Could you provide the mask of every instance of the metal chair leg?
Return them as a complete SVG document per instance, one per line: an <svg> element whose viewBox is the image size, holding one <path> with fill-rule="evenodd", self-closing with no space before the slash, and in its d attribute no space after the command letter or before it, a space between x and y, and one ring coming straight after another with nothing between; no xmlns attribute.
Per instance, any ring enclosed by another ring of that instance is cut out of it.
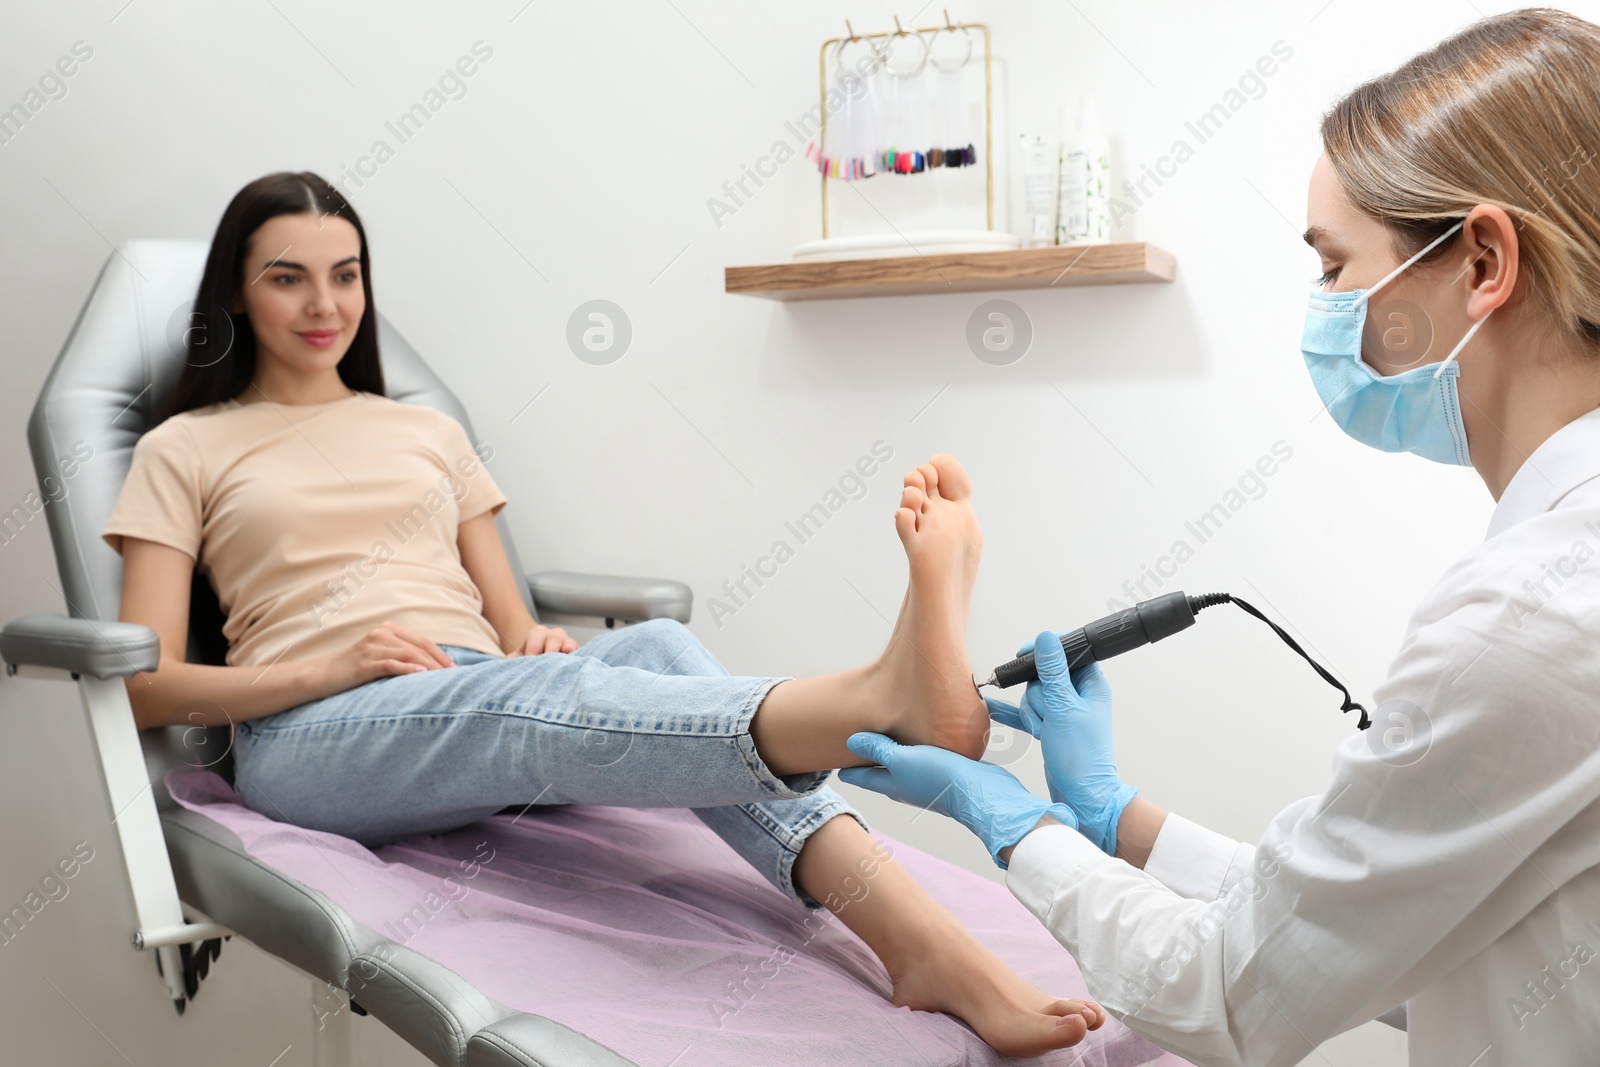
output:
<svg viewBox="0 0 1600 1067"><path fill-rule="evenodd" d="M320 979L312 979L313 1033L313 1062L316 1067L350 1067L354 1062L352 1012L348 995Z"/></svg>

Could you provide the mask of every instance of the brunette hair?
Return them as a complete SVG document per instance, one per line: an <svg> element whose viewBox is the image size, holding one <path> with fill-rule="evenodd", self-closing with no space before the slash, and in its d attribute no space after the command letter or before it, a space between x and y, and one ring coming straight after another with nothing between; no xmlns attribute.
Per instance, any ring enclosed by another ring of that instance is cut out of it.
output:
<svg viewBox="0 0 1600 1067"><path fill-rule="evenodd" d="M352 389L385 396L377 338L376 315L367 238L359 216L335 187L313 172L278 172L258 178L239 190L226 208L213 238L195 300L190 329L185 332L185 364L154 426L170 416L237 397L253 379L257 360L256 338L247 316L228 311L245 280L242 272L250 238L268 219L285 214L313 214L343 217L355 227L360 238L360 274L365 297L365 311L348 350L336 368L342 381ZM214 345L227 345L224 356L215 356Z"/></svg>

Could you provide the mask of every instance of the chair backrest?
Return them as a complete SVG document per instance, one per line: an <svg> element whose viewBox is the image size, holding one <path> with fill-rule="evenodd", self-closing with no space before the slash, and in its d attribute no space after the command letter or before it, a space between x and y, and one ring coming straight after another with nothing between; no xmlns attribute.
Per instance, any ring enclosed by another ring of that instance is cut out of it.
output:
<svg viewBox="0 0 1600 1067"><path fill-rule="evenodd" d="M135 443L162 408L183 367L181 348L176 342L195 298L208 250L207 241L146 239L122 242L108 258L38 398L28 425L29 447L42 494L68 613L74 617L116 621L120 607L122 559L100 536L128 472ZM458 420L475 446L479 443L463 405L382 315L377 315L378 335L386 393L394 400L437 408ZM209 583L196 572L193 587L187 660L222 665L226 646L221 630L223 618ZM495 518L515 576L523 577L504 509ZM518 588L530 612L535 610L525 581Z"/></svg>

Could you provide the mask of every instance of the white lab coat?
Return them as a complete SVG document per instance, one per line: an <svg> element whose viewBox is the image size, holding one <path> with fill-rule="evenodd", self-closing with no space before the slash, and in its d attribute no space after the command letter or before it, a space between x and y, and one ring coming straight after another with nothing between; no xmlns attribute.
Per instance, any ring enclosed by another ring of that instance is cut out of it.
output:
<svg viewBox="0 0 1600 1067"><path fill-rule="evenodd" d="M1564 426L1523 462L1494 511L1485 542L1451 567L1416 609L1388 676L1374 693L1374 725L1337 745L1328 792L1294 802L1275 818L1256 847L1233 841L1171 814L1143 871L1104 854L1074 829L1051 825L1029 834L1013 852L1006 884L1077 959L1092 995L1137 1032L1200 1065L1290 1065L1322 1041L1406 1003L1411 1067L1555 1067L1600 1064L1600 410ZM1421 728L1405 741L1406 718Z"/></svg>

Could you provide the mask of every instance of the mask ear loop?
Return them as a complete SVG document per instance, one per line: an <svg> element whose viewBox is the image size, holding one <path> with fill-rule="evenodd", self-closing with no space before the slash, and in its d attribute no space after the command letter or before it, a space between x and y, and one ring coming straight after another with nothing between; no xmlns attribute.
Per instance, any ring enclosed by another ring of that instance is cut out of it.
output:
<svg viewBox="0 0 1600 1067"><path fill-rule="evenodd" d="M1464 225L1464 218L1436 238L1376 283L1364 291L1353 301L1353 305L1360 305L1366 302L1371 295L1388 283L1430 251L1449 237Z"/></svg>
<svg viewBox="0 0 1600 1067"><path fill-rule="evenodd" d="M1492 314L1494 309L1491 310L1473 324L1441 364L1432 377L1437 380L1445 369L1456 357L1475 333L1488 319Z"/></svg>

